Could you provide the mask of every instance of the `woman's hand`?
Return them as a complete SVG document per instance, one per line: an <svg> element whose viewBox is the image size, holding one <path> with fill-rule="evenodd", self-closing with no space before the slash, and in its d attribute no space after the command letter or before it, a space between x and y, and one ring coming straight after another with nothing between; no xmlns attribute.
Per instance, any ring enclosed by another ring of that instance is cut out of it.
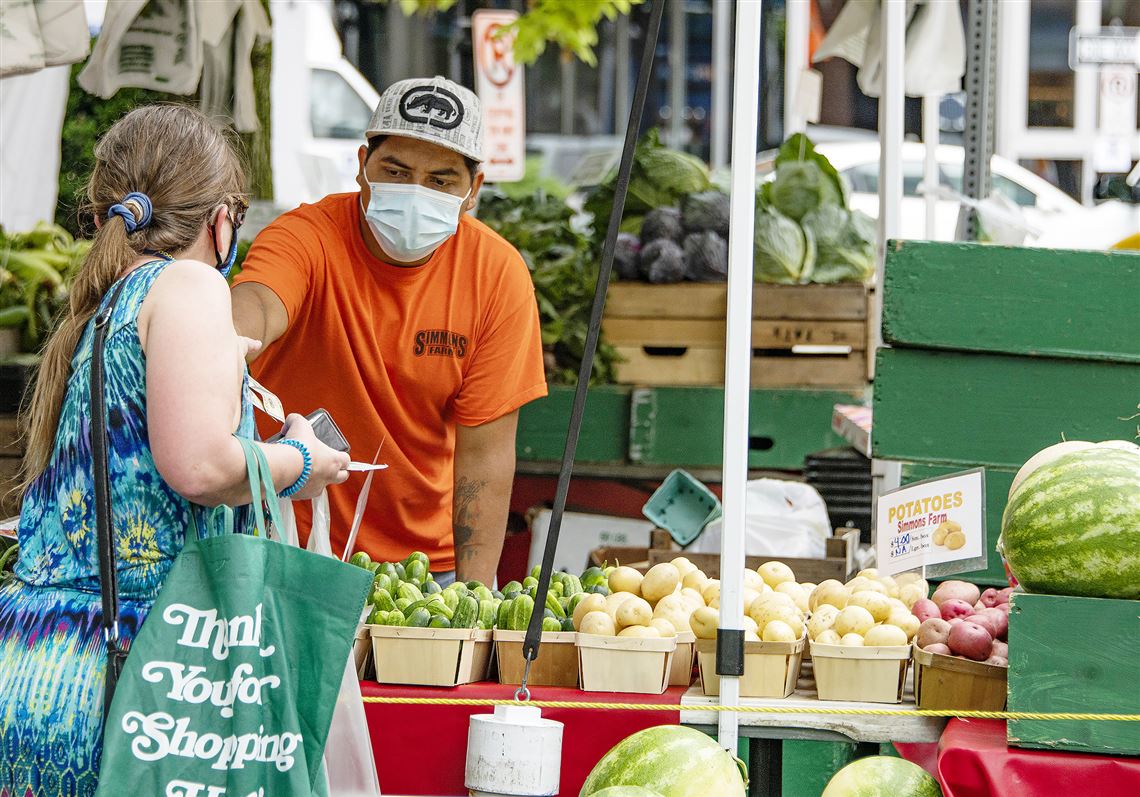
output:
<svg viewBox="0 0 1140 797"><path fill-rule="evenodd" d="M332 449L317 438L309 420L300 414L290 414L286 419L284 430L285 437L300 442L308 449L312 462L312 470L308 481L302 489L292 496L293 500L308 500L318 497L328 485L342 483L347 480L349 474L347 468L350 460L348 454ZM283 485L282 490L287 488L291 485Z"/></svg>

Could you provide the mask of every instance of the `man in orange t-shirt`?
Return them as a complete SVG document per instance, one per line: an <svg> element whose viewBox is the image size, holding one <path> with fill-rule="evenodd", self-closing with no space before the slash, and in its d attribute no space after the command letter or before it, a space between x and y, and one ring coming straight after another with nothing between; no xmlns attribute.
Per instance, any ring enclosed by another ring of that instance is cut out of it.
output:
<svg viewBox="0 0 1140 797"><path fill-rule="evenodd" d="M282 215L260 233L250 249L233 289L234 320L240 334L262 342L262 351L252 366L253 375L280 398L287 411L307 413L319 407L327 409L350 443L355 458L369 461L382 443L380 459L390 467L376 474L356 546L379 560L398 561L416 549L426 552L442 581L454 570L460 579L492 582L501 552L514 473L518 407L546 393L538 313L529 271L516 249L469 214L481 186L482 118L476 95L440 77L396 83L383 94L360 149L359 193L337 194ZM362 476L349 480L356 488L330 489L333 545L345 545ZM295 506L303 530L309 525L309 506Z"/></svg>

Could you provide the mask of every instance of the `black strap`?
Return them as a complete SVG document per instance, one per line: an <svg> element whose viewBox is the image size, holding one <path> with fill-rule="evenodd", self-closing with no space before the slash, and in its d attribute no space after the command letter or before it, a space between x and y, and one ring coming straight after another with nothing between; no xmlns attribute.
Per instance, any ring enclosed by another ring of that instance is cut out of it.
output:
<svg viewBox="0 0 1140 797"><path fill-rule="evenodd" d="M119 637L119 611L116 564L113 535L108 450L107 414L105 396L104 348L109 331L111 317L127 281L123 279L113 292L109 301L95 318L90 370L91 443L94 481L95 513L102 607L102 626L107 652L107 669L104 694L104 720L109 708L126 655Z"/></svg>
<svg viewBox="0 0 1140 797"><path fill-rule="evenodd" d="M628 191L635 147L646 101L660 27L666 0L655 0L650 14L638 76L616 180L614 199L602 252L599 272L568 430L544 552L541 575L535 598L535 607L524 639L523 652L527 660L534 661L538 655L544 609L553 570L555 553L566 502L599 335L618 234Z"/></svg>

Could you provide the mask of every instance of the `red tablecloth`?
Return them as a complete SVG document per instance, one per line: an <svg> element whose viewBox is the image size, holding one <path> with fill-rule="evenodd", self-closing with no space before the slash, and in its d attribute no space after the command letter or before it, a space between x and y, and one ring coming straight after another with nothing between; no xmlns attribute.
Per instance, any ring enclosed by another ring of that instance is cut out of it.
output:
<svg viewBox="0 0 1140 797"><path fill-rule="evenodd" d="M425 797L455 797L466 794L464 776L469 718L472 714L492 713L494 708L474 706L430 706L365 703L365 707L382 791L386 795L421 795ZM560 794L576 796L593 765L616 743L631 734L650 726L679 723L679 711L631 711L588 709L543 709L543 717L564 723L562 767ZM516 687L489 683L470 684L454 688L408 687L361 682L363 696L484 699L510 699ZM531 691L534 700L594 702L618 699L622 702L679 704L684 688L674 687L662 695L651 695L587 693L574 689L539 687Z"/></svg>
<svg viewBox="0 0 1140 797"><path fill-rule="evenodd" d="M1028 750L1010 747L1006 743L1006 726L1004 721L952 719L940 739L937 765L938 777L946 797L1049 797L1087 795L1098 797L1121 797L1140 794L1140 760L1083 754Z"/></svg>

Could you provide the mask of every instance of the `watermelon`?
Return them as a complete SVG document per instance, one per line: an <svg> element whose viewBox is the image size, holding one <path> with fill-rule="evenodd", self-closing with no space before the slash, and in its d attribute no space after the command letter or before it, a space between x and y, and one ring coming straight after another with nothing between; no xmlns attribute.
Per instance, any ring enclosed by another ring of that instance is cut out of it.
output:
<svg viewBox="0 0 1140 797"><path fill-rule="evenodd" d="M616 786L639 786L666 797L745 797L746 781L742 774L744 766L708 736L691 728L679 726L659 726L640 731L628 737L607 752L591 772L582 788L579 797L593 797Z"/></svg>
<svg viewBox="0 0 1140 797"><path fill-rule="evenodd" d="M661 797L660 793L638 786L616 786L606 788L594 793L593 797Z"/></svg>
<svg viewBox="0 0 1140 797"><path fill-rule="evenodd" d="M827 784L821 797L942 797L942 791L937 781L919 766L903 759L887 756L870 756L855 760L836 773Z"/></svg>
<svg viewBox="0 0 1140 797"><path fill-rule="evenodd" d="M1107 598L1140 599L1140 452L1112 446L1100 445L1062 456L1034 470L1014 492L1004 511L998 549L1007 561L1010 572L1027 592Z"/></svg>

